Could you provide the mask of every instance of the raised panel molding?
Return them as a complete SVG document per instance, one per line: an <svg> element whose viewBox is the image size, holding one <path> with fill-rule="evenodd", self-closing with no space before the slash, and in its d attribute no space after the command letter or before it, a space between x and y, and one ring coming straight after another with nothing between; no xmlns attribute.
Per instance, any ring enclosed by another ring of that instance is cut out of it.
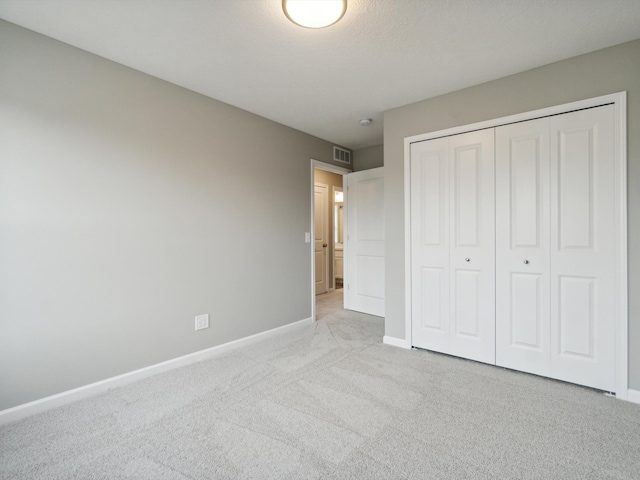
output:
<svg viewBox="0 0 640 480"><path fill-rule="evenodd" d="M558 173L558 180L559 190L558 195L560 215L560 249L593 249L593 158L594 154L593 149L594 138L592 129L578 129L559 132Z"/></svg>
<svg viewBox="0 0 640 480"><path fill-rule="evenodd" d="M594 357L594 315L594 291L597 279L565 276L560 276L559 281L559 350L558 354L568 356L577 356L590 359Z"/></svg>
<svg viewBox="0 0 640 480"><path fill-rule="evenodd" d="M537 274L533 274L511 273L511 280L510 296L509 300L511 314L510 319L510 329L511 345L514 346L540 350L542 346L541 343L542 333L541 288L541 275Z"/></svg>
<svg viewBox="0 0 640 480"><path fill-rule="evenodd" d="M421 286L422 292L421 301L422 305L421 314L421 325L425 328L434 329L446 333L442 320L443 304L446 299L444 291L445 281L443 268L424 267L422 270L422 279Z"/></svg>
<svg viewBox="0 0 640 480"><path fill-rule="evenodd" d="M377 299L384 299L384 284L378 281L379 278L384 278L384 258L377 256L358 255L356 258L357 278L356 283L357 295Z"/></svg>
<svg viewBox="0 0 640 480"><path fill-rule="evenodd" d="M383 189L383 178L372 178L370 179L359 180L355 190L357 197L358 211L356 217L356 227L355 232L357 241L374 241L376 242L384 240L384 209L383 196L379 194Z"/></svg>
<svg viewBox="0 0 640 480"><path fill-rule="evenodd" d="M537 247L540 243L541 216L540 167L540 141L538 136L511 139L509 162L509 171L510 175L509 190L511 201L511 248L527 247Z"/></svg>
<svg viewBox="0 0 640 480"><path fill-rule="evenodd" d="M444 198L445 190L444 186L446 169L444 153L440 151L422 155L419 162L420 166L422 184L430 186L421 190L421 196L422 214L424 219L422 231L422 244L427 245L443 246L443 238L444 220L446 213L444 210L445 203ZM429 224L432 228L425 228Z"/></svg>
<svg viewBox="0 0 640 480"><path fill-rule="evenodd" d="M455 305L455 334L473 337L479 337L479 326L481 313L480 298L480 287L481 273L477 271L465 270L456 270L455 273Z"/></svg>
<svg viewBox="0 0 640 480"><path fill-rule="evenodd" d="M481 155L479 146L475 145L468 147L455 149L454 168L453 174L454 178L455 232L455 242L458 247L475 247L479 245L480 231L480 211L482 203L480 180L481 167L480 163Z"/></svg>

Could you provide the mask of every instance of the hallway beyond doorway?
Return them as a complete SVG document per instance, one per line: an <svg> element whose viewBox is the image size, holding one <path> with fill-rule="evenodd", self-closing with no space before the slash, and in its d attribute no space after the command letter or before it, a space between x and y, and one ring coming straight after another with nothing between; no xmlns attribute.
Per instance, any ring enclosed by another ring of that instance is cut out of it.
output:
<svg viewBox="0 0 640 480"><path fill-rule="evenodd" d="M332 292L321 294L316 296L316 320L320 320L320 319L330 315L335 315L341 312L348 313L344 310L343 295L344 289L340 288Z"/></svg>

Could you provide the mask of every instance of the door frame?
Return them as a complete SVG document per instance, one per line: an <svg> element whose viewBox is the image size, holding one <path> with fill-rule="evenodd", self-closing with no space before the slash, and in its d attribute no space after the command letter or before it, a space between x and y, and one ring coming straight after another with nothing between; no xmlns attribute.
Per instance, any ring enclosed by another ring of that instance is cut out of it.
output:
<svg viewBox="0 0 640 480"><path fill-rule="evenodd" d="M313 238L315 240L315 224L314 220L315 212L315 197L314 193L315 181L315 175L314 170L317 169L335 173L343 176L353 172L353 170L338 166L311 158L310 163L310 198L311 202L310 217L310 247L309 251L311 266L310 288L311 298L311 317L314 322L316 319L316 306L315 283L315 250ZM346 213L348 207L345 194L345 200L343 204L345 219ZM346 259L347 256L346 244L343 255ZM347 273L345 269L345 278Z"/></svg>
<svg viewBox="0 0 640 480"><path fill-rule="evenodd" d="M410 167L412 143L515 123L610 104L614 104L615 168L615 183L614 190L616 207L615 216L616 260L615 327L616 336L615 353L616 397L625 400L629 399L628 380L628 316L627 229L627 166L626 91L611 94L475 123L408 137L404 138L404 186L405 266L405 337L404 342L394 339L393 345L412 348L412 319L411 306L412 302L411 257L411 195L410 186L411 176Z"/></svg>
<svg viewBox="0 0 640 480"><path fill-rule="evenodd" d="M330 192L329 185L314 181L314 220L313 225L315 230L316 219L315 218L316 213L315 210L315 199L316 201L315 190L317 187L324 188L324 196L326 200L324 215L325 215L323 224L326 246L323 247L324 261L323 259L324 267L324 275L323 280L325 287L325 291L321 293L327 293L331 291L331 285L329 281L329 270L330 252L328 236L329 238L329 218L327 213L330 205ZM316 254L315 245L316 239L314 230L312 238L314 245L314 255ZM314 269L318 262L314 261ZM316 295L318 294L316 284Z"/></svg>

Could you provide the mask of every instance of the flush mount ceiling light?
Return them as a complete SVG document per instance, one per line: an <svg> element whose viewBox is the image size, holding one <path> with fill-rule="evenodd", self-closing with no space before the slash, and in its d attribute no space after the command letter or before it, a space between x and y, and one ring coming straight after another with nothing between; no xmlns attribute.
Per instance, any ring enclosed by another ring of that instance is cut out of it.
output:
<svg viewBox="0 0 640 480"><path fill-rule="evenodd" d="M371 124L373 120L369 118L365 119L361 119L359 122L360 125L363 126L367 126L371 125Z"/></svg>
<svg viewBox="0 0 640 480"><path fill-rule="evenodd" d="M323 28L334 24L344 16L347 8L347 0L283 0L282 3L283 10L288 19L297 25L308 28Z"/></svg>

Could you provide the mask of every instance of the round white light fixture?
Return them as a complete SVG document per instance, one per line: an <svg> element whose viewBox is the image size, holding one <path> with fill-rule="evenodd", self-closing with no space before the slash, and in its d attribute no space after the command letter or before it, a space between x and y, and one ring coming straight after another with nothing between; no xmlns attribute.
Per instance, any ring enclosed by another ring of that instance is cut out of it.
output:
<svg viewBox="0 0 640 480"><path fill-rule="evenodd" d="M359 122L360 125L363 126L367 126L371 125L371 124L373 120L369 118L365 119L361 119Z"/></svg>
<svg viewBox="0 0 640 480"><path fill-rule="evenodd" d="M345 14L347 7L347 0L283 0L282 5L285 15L294 23L300 26L308 28L322 28L332 25L341 19Z"/></svg>

